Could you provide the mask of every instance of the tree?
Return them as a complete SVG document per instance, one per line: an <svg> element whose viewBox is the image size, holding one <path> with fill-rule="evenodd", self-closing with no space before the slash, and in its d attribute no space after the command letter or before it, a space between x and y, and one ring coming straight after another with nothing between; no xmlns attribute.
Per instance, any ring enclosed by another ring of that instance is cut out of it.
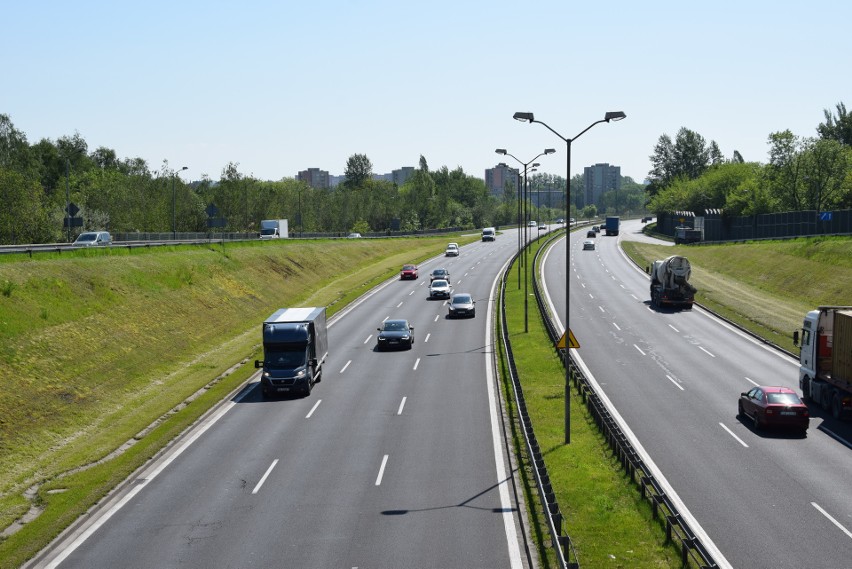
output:
<svg viewBox="0 0 852 569"><path fill-rule="evenodd" d="M366 181L371 179L372 175L372 164L365 154L353 154L347 161L344 173L346 179L345 186L350 189L360 188Z"/></svg>
<svg viewBox="0 0 852 569"><path fill-rule="evenodd" d="M836 117L832 115L828 109L824 109L825 123L821 123L817 128L817 132L822 139L835 140L847 146L852 146L852 115L847 113L844 103L841 102L836 105L837 113Z"/></svg>
<svg viewBox="0 0 852 569"><path fill-rule="evenodd" d="M678 178L694 179L700 176L713 164L722 164L724 160L717 144L712 140L709 145L700 134L683 127L678 131L674 143L666 133L660 137L650 158L653 167L649 174L653 184L652 190L656 192L668 185Z"/></svg>

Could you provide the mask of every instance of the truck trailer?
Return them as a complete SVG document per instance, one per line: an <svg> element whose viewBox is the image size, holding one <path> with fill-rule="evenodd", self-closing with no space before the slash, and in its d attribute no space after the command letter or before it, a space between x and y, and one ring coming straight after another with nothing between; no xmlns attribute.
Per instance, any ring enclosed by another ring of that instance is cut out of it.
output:
<svg viewBox="0 0 852 569"><path fill-rule="evenodd" d="M605 219L604 229L605 235L610 236L610 235L617 236L619 233L620 218L617 216L607 216Z"/></svg>
<svg viewBox="0 0 852 569"><path fill-rule="evenodd" d="M328 339L325 307L305 307L303 308L282 308L273 313L262 325L264 359L255 361L255 368L262 368L261 379L262 396L296 394L309 395L314 384L321 381L323 364L328 356Z"/></svg>
<svg viewBox="0 0 852 569"><path fill-rule="evenodd" d="M665 305L684 307L689 309L693 306L696 289L689 282L691 271L691 265L686 257L678 256L672 256L662 260L654 261L653 265L645 269L651 276L650 288L651 306L661 307Z"/></svg>
<svg viewBox="0 0 852 569"><path fill-rule="evenodd" d="M260 223L260 239L288 238L288 220L284 219L280 220L262 220Z"/></svg>
<svg viewBox="0 0 852 569"><path fill-rule="evenodd" d="M835 419L848 418L852 410L852 306L820 306L815 310L808 312L804 319L800 338L798 330L793 333L794 344L800 347L799 387L802 391L804 400L819 404L824 409L830 411Z"/></svg>

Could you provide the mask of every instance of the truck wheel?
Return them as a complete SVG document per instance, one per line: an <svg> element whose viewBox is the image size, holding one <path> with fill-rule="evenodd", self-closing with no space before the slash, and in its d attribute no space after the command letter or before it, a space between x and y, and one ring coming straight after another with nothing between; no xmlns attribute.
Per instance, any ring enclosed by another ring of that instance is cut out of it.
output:
<svg viewBox="0 0 852 569"><path fill-rule="evenodd" d="M803 401L808 402L812 401L811 394L811 390L810 379L806 376L802 381L802 393L803 393L802 397Z"/></svg>
<svg viewBox="0 0 852 569"><path fill-rule="evenodd" d="M838 393L834 391L831 401L831 413L834 419L840 420L842 415L842 406L841 399Z"/></svg>

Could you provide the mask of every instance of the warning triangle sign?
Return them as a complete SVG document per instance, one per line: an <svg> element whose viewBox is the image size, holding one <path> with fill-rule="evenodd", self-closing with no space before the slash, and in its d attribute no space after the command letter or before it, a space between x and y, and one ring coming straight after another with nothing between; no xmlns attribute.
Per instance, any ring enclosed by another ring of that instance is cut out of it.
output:
<svg viewBox="0 0 852 569"><path fill-rule="evenodd" d="M580 346L572 332L569 328L561 337L558 341L556 345L557 349L566 349L566 334L567 336L567 347L576 349L581 347Z"/></svg>

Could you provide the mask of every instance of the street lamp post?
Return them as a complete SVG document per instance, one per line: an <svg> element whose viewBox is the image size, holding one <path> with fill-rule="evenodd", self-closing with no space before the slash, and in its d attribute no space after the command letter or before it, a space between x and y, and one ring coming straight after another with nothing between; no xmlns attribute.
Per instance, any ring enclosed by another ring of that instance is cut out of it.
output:
<svg viewBox="0 0 852 569"><path fill-rule="evenodd" d="M566 138L542 121L535 120L533 112L515 112L513 118L522 122L537 123L541 124L566 143L566 172L565 207L566 231L565 304L565 329L566 341L569 330L569 320L570 256L570 223L568 223L570 210L569 202L570 190L571 150L572 142L594 126L603 122L618 121L627 117L623 111L606 112L603 119L594 122L572 138ZM570 444L570 367L567 360L567 341L566 344L565 407L565 444Z"/></svg>
<svg viewBox="0 0 852 569"><path fill-rule="evenodd" d="M525 218L528 213L526 188L527 186L527 170L528 166L541 156L547 155L555 153L555 149L546 149L528 162L524 162L505 150L497 148L495 152L502 155L510 156L524 167L524 206ZM525 332L528 332L528 270L526 264L524 266L524 280L525 292L524 297L525 315L524 319L525 325ZM528 242L528 225L526 219L524 220L523 229L524 233L525 243ZM521 251L519 248L519 263L521 259ZM540 165L536 163L532 167L536 167ZM519 233L521 229L519 226Z"/></svg>
<svg viewBox="0 0 852 569"><path fill-rule="evenodd" d="M176 194L175 181L178 173L189 168L185 166L180 169L180 170L173 172L173 213L172 220L173 240L176 240Z"/></svg>

